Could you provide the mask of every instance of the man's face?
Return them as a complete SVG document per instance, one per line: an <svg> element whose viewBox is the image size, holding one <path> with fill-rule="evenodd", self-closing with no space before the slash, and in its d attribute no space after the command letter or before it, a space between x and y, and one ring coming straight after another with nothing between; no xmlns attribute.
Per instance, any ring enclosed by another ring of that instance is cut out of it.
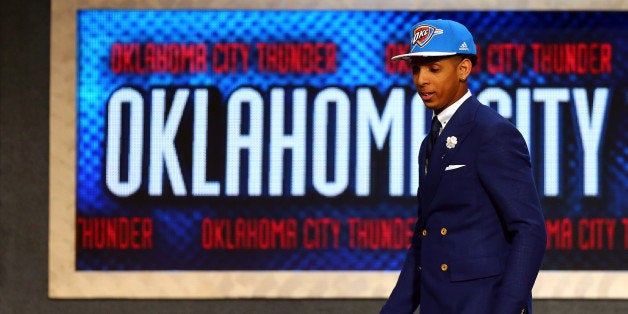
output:
<svg viewBox="0 0 628 314"><path fill-rule="evenodd" d="M409 64L413 72L413 81L417 91L423 101L425 106L433 110L438 114L444 109L451 105L465 94L467 90L466 79L470 71L471 63L468 59L464 59L459 56L449 56L447 57L415 57L410 60Z"/></svg>

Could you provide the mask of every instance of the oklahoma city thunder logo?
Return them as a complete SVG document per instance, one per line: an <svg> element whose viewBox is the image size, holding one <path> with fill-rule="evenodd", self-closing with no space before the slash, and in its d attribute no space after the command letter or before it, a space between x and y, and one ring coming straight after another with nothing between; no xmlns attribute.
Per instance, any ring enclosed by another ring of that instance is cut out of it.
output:
<svg viewBox="0 0 628 314"><path fill-rule="evenodd" d="M435 35L439 34L443 34L443 29L438 29L433 26L429 25L420 25L414 29L414 35L411 44L414 45L418 45L423 48L433 37Z"/></svg>

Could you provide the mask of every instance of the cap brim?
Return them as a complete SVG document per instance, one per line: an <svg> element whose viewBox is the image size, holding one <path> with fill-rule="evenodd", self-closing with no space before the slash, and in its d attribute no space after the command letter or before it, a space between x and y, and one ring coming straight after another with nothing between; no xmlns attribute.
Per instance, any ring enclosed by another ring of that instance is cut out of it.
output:
<svg viewBox="0 0 628 314"><path fill-rule="evenodd" d="M400 59L405 60L409 59L413 57L428 57L445 56L449 56L457 54L458 53L452 52L414 52L416 53L411 53L403 54L395 56L392 57L391 60L398 60Z"/></svg>

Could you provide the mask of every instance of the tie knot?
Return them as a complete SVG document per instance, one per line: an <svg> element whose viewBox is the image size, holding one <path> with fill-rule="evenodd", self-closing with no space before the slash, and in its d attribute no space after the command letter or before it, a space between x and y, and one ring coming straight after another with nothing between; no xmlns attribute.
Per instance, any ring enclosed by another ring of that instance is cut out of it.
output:
<svg viewBox="0 0 628 314"><path fill-rule="evenodd" d="M439 120L435 115L432 120L431 128L430 132L432 135L437 137L439 133L441 128L441 124Z"/></svg>

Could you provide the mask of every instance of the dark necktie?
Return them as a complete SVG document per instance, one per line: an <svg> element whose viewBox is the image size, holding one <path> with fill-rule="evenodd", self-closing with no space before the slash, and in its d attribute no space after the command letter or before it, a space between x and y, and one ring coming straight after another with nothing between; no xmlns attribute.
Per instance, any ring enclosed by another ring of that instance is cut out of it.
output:
<svg viewBox="0 0 628 314"><path fill-rule="evenodd" d="M441 128L441 124L437 117L435 115L432 120L432 122L427 145L426 155L426 159L429 160L431 156L434 145L439 134Z"/></svg>

